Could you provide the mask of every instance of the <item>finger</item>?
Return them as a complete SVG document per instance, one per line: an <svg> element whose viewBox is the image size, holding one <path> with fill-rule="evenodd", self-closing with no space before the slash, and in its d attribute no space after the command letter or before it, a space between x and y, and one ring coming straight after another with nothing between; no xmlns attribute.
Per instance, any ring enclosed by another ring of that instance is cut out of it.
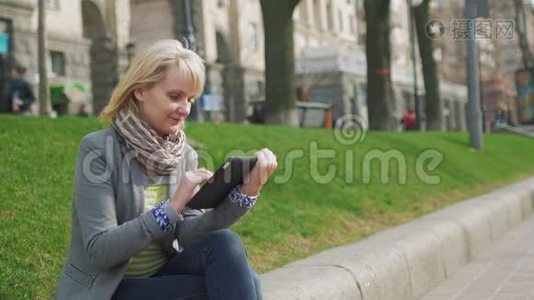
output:
<svg viewBox="0 0 534 300"><path fill-rule="evenodd" d="M204 171L200 172L200 174L205 175L207 175L212 176L213 174L213 172L208 170L202 170Z"/></svg>
<svg viewBox="0 0 534 300"><path fill-rule="evenodd" d="M250 174L250 181L251 181L256 184L261 183L261 174L263 169L265 168L266 160L265 156L262 150L261 150L257 152L256 153L257 160L255 164L255 165Z"/></svg>
<svg viewBox="0 0 534 300"><path fill-rule="evenodd" d="M268 162L269 167L268 167L270 172L268 173L271 174L276 169L277 165L277 159L274 153L268 149L266 149L266 153L268 158L269 164Z"/></svg>
<svg viewBox="0 0 534 300"><path fill-rule="evenodd" d="M262 185L266 182L269 175L268 165L269 163L269 159L265 151L266 150L262 150L259 155L261 158L261 162L259 158L258 160L259 164L258 173L258 180Z"/></svg>
<svg viewBox="0 0 534 300"><path fill-rule="evenodd" d="M197 172L212 172L210 170L203 168L199 168L193 171Z"/></svg>
<svg viewBox="0 0 534 300"><path fill-rule="evenodd" d="M275 170L277 166L277 161L276 157L272 151L266 148L265 153L268 161L267 166L267 176L270 177ZM269 178L265 179L268 180L268 179Z"/></svg>
<svg viewBox="0 0 534 300"><path fill-rule="evenodd" d="M206 174L210 176L214 173L206 169L196 169L198 170L194 170L195 174L201 175L202 176L206 175Z"/></svg>
<svg viewBox="0 0 534 300"><path fill-rule="evenodd" d="M204 170L197 169L189 172L190 176L190 180L192 183L193 184L199 184L204 182L208 180L212 177L213 173L210 171L204 169Z"/></svg>

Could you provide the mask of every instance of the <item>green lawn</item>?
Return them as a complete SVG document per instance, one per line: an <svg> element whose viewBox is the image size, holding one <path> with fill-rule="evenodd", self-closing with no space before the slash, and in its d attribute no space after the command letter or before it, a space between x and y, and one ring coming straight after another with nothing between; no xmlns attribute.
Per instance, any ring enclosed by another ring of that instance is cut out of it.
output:
<svg viewBox="0 0 534 300"><path fill-rule="evenodd" d="M508 135L488 135L485 139L485 149L479 152L473 151L467 146L468 136L464 133L368 133L364 141L351 145L342 145L334 138L333 131L289 128L282 126L261 126L226 124L201 124L189 123L186 130L189 137L200 143L205 149L201 154L201 164L207 165L209 161L204 154L208 152L217 166L229 152L237 150L247 151L268 147L278 156L279 166L275 176L264 189L257 207L233 228L242 236L254 265L260 273L333 246L355 241L383 228L404 222L443 206L534 174L534 140ZM0 296L16 295L16 299L49 299L53 293L69 240L71 198L75 156L80 139L88 133L107 126L93 119L62 118L53 120L36 118L20 118L0 116ZM370 182L364 180L364 162L374 150L395 150L397 158L406 160L406 183L399 183L398 165L393 162L385 177L390 181L386 184L381 182L378 161L371 163ZM440 184L427 184L416 174L416 160L422 152L431 149L443 155L442 163L434 170L425 169L427 173L440 178ZM328 150L336 157L322 159L316 164L309 158L313 144L323 150ZM317 175L326 174L330 167L336 169L335 177L329 182L320 184ZM291 163L290 156L303 154ZM353 158L352 165L346 157L347 153ZM292 176L286 175L291 164ZM351 181L349 171L354 170ZM317 164L318 172L313 172Z"/></svg>

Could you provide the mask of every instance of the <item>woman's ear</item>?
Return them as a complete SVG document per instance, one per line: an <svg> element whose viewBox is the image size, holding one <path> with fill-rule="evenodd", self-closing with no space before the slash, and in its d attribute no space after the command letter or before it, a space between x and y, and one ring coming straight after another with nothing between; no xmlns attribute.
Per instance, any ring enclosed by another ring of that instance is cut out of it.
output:
<svg viewBox="0 0 534 300"><path fill-rule="evenodd" d="M133 94L136 99L141 102L145 101L144 100L145 91L144 87L140 86L138 86L133 90Z"/></svg>

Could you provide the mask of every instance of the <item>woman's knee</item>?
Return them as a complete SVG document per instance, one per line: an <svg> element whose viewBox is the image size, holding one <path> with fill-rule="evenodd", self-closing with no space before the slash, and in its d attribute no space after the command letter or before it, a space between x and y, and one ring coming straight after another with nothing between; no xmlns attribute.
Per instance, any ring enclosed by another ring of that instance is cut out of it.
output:
<svg viewBox="0 0 534 300"><path fill-rule="evenodd" d="M214 231L209 235L209 239L213 246L213 249L219 252L223 252L227 255L234 257L246 257L246 252L243 244L238 234L228 229L223 229Z"/></svg>

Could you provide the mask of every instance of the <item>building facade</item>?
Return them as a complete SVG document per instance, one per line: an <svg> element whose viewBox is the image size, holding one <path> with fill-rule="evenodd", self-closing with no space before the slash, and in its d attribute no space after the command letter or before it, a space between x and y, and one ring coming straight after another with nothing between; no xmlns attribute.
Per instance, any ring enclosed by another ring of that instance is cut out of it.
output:
<svg viewBox="0 0 534 300"><path fill-rule="evenodd" d="M81 3L77 1L48 0L46 4L47 15L46 19L47 35L49 80L52 85L63 82L69 78L75 79L90 84L89 64L90 66L89 52L90 42L83 37L81 19ZM1 72L0 79L4 89L8 76L8 68L16 63L22 65L27 69L25 77L36 88L38 82L37 39L37 0L20 0L18 1L0 1L0 22L7 37L3 53L1 53ZM80 95L81 99L72 99L76 101L87 101L84 95Z"/></svg>
<svg viewBox="0 0 534 300"><path fill-rule="evenodd" d="M201 119L208 118L238 122L243 122L250 113L250 103L263 99L264 89L264 63L262 19L259 1L241 0L211 0L207 1L191 1L191 10L192 28L194 32L194 45L185 45L192 48L206 60L207 78L204 97L192 111L193 118ZM132 19L131 32L131 39L137 51L146 47L158 40L166 38L175 38L186 44L186 25L184 11L184 1L152 0L138 0L132 1L131 14ZM201 104L205 113L199 114ZM138 24L135 20L145 20Z"/></svg>
<svg viewBox="0 0 534 300"><path fill-rule="evenodd" d="M479 50L479 59L481 90L481 96L480 100L484 117L484 127L489 129L499 115L505 114L507 121L513 124L517 122L516 107L516 89L514 79L516 70L523 68L517 28L516 11L513 1L490 0L489 17L480 20L488 24L487 31L488 35L481 35L476 38ZM441 76L447 81L463 84L467 84L466 71L466 40L454 38L455 20L464 19L464 1L456 0L454 1L433 1L433 18L440 20L447 26L447 32L444 37L436 40L436 49ZM525 27L531 50L534 49L534 39L531 35L534 31L534 1L523 1L523 9L526 21Z"/></svg>
<svg viewBox="0 0 534 300"><path fill-rule="evenodd" d="M71 111L75 111L78 103L87 103L90 111L98 113L107 102L113 88L126 69L134 53L163 38L174 38L184 42L189 30L193 32L192 48L205 59L207 70L205 94L192 111L193 118L244 122L251 115L253 106L264 101L265 89L264 37L260 2L255 0L205 0L201 1L169 0L47 0L47 36L49 55L49 77L52 84L73 80L84 82L89 88L84 93L73 95ZM367 99L365 41L365 14L362 0L301 0L294 13L295 30L294 37L296 92L300 101L324 102L331 106L334 119L349 114L367 117ZM443 21L447 25L448 35L435 41L435 57L438 66L445 128L451 130L464 130L467 98L465 59L466 53L465 41L451 39L450 32L453 21L464 17L463 1L431 1L431 18ZM510 40L494 39L479 41L482 90L484 104L488 113L487 121L491 123L499 109L513 111L515 93L513 81L515 70L521 67L521 59L516 35ZM5 83L8 65L17 62L27 67L27 80L37 85L37 0L15 1L0 1L0 30L8 37L6 46L0 45L0 81ZM391 73L395 98L394 115L399 122L406 111L414 106L414 88L413 63L411 59L410 20L407 0L391 0L390 7ZM514 11L511 3L492 0L492 19L514 19ZM424 87L417 44L415 48L418 97L424 100ZM533 13L527 9L527 29L533 30ZM189 27L186 21L188 16L192 20Z"/></svg>
<svg viewBox="0 0 534 300"><path fill-rule="evenodd" d="M367 121L367 70L365 48L365 14L362 0L345 1L302 0L295 18L296 24L295 40L297 62L296 73L300 87L308 91L306 98L331 105L334 120L347 114L358 115L361 120ZM408 110L415 107L413 64L411 57L412 46L410 40L410 18L407 1L403 0L392 0L390 5L391 77L394 93L393 114L400 130L402 126L401 120ZM440 90L443 106L444 122L443 127L449 130L466 130L465 107L467 99L467 89L463 80L450 80L439 68ZM425 94L418 48L416 43L416 58L415 62L418 96L422 105L421 111L424 111ZM431 9L435 15L443 12L435 6ZM439 65L442 57L435 55ZM311 6L313 13L309 13Z"/></svg>
<svg viewBox="0 0 534 300"><path fill-rule="evenodd" d="M93 112L98 113L109 100L109 96L121 73L127 68L128 44L130 39L129 0L83 0L79 1L63 0L46 0L46 39L48 54L48 77L50 86L64 85L70 82L76 82L76 86L84 87L65 91L70 100L69 111L74 114L83 103L89 113ZM8 36L6 47L0 47L0 82L5 86L9 65L20 64L27 68L25 76L37 92L38 78L37 43L38 17L37 0L25 0L7 1L0 1L0 30ZM128 9L115 9L119 7Z"/></svg>
<svg viewBox="0 0 534 300"><path fill-rule="evenodd" d="M365 28L363 0L301 0L294 13L294 39L296 90L299 100L325 103L331 106L334 120L350 113L367 120L367 99L365 41ZM264 39L261 9L259 1L249 0L206 0L192 1L190 11L195 40L194 49L206 60L207 70L206 96L191 113L199 120L203 117L223 119L228 121L243 122L251 115L254 104L264 101L265 90L264 67ZM137 51L162 38L176 38L183 41L187 33L184 0L132 0L131 5L131 39ZM391 4L392 77L395 94L394 113L401 129L401 118L407 110L414 106L412 64L410 57L411 44L409 38L409 14L406 0L393 0ZM443 75L440 89L444 98L444 111L447 129L465 130L465 113L466 91L465 82L461 80L447 80ZM417 55L418 90L420 99L424 99L424 89L420 61ZM202 105L208 112L198 114Z"/></svg>

